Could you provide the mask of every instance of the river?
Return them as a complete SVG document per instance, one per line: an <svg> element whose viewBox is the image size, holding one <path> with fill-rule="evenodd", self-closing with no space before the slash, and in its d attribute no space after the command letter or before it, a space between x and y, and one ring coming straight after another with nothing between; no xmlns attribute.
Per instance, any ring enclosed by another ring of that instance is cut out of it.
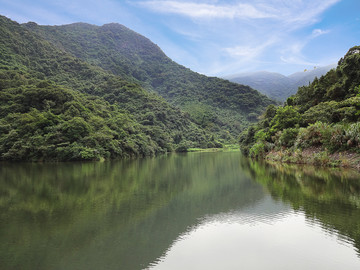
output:
<svg viewBox="0 0 360 270"><path fill-rule="evenodd" d="M360 176L356 171L340 169L322 169L310 166L274 165L252 161L241 156L239 152L173 154L152 158L103 162L73 163L0 163L0 269L44 269L48 270L57 269L167 269L360 269Z"/></svg>

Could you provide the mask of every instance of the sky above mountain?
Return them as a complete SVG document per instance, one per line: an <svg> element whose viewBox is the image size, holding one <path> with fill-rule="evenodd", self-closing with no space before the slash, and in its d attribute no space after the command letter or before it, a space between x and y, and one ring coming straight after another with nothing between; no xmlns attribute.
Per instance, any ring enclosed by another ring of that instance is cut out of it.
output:
<svg viewBox="0 0 360 270"><path fill-rule="evenodd" d="M99 1L91 0L0 0L0 14L22 23L31 21L44 25L58 25L79 22L84 22L98 25L113 22L122 24L152 40L173 60L195 71L208 75L222 76L235 73L264 70L281 73L287 75L302 70L335 63L346 53L349 48L360 44L360 0L188 0L184 1L150 0L103 0Z"/></svg>

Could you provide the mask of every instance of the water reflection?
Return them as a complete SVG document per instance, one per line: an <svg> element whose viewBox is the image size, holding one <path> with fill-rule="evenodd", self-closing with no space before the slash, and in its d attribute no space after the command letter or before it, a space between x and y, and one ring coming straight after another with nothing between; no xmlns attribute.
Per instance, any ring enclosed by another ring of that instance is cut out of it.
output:
<svg viewBox="0 0 360 270"><path fill-rule="evenodd" d="M265 186L273 198L280 200L291 205L293 209L304 212L308 222L319 224L325 231L331 234L335 232L339 234L339 238L347 241L351 238L354 243L358 254L360 254L360 176L358 172L353 170L337 169L328 169L309 166L301 166L281 164L266 164L244 159L242 162L242 167L247 168L249 173L255 181Z"/></svg>
<svg viewBox="0 0 360 270"><path fill-rule="evenodd" d="M153 270L169 269L278 269L357 269L360 264L351 244L344 245L337 242L336 235L328 235L324 237L322 230L316 226L308 226L305 216L300 212L295 212L289 208L289 211L281 212L274 216L269 215L265 217L260 215L249 217L239 212L230 214L228 217L222 216L204 222L189 232L179 237L163 257L148 268ZM261 210L261 205L247 208L248 212ZM269 198L260 204L273 205L274 201Z"/></svg>
<svg viewBox="0 0 360 270"><path fill-rule="evenodd" d="M203 216L228 211L256 201L262 197L262 188L239 173L239 153L219 155L215 154L177 155L147 159L101 163L37 164L3 164L0 168L0 238L0 259L5 269L141 269L162 255L172 242L180 234L197 224Z"/></svg>
<svg viewBox="0 0 360 270"><path fill-rule="evenodd" d="M248 251L253 249L258 261L264 262L271 252L262 254L266 238L270 247L283 240L281 252L289 250L283 237L278 230L289 226L288 234L298 235L302 227L311 247L309 236L319 238L327 231L331 246L338 241L345 245L350 244L344 256L350 256L353 243L359 249L359 182L356 174L339 172L324 172L310 168L278 167L247 161L238 153L197 153L144 159L96 163L24 164L0 164L0 253L1 269L142 269L150 267L162 269L176 269L175 266L161 268L169 263L174 250L179 245L199 247L213 254L211 258L219 262L236 264L246 268L246 259L239 260L241 254L251 256ZM178 266L197 256L186 257L186 251ZM336 245L330 252L342 254L343 250ZM193 265L181 269L199 269L193 260ZM198 260L204 255L197 250ZM327 242L316 241L328 246ZM314 231L318 236L311 236Z"/></svg>

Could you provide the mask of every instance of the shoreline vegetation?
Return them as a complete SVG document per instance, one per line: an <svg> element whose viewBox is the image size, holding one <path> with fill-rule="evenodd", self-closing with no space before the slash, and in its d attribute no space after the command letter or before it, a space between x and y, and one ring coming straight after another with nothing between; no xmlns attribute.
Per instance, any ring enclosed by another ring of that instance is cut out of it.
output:
<svg viewBox="0 0 360 270"><path fill-rule="evenodd" d="M348 167L360 169L360 46L355 46L349 50L345 56L339 60L337 68L331 70L325 75L315 79L311 84L299 88L297 93L287 99L283 106L277 107L273 105L268 106L266 110L257 123L242 133L239 138L240 148L243 154L252 158L288 163L312 164L321 166Z"/></svg>
<svg viewBox="0 0 360 270"><path fill-rule="evenodd" d="M230 144L232 145L224 145L223 147L219 148L189 148L188 147L187 152L236 152L240 151L239 146L234 144Z"/></svg>
<svg viewBox="0 0 360 270"><path fill-rule="evenodd" d="M331 153L326 149L324 150L319 147L313 147L302 150L298 149L294 151L290 149L283 149L276 151L275 150L268 152L264 158L266 161L271 162L293 164L304 164L325 167L332 167L349 168L356 169L360 171L360 154L352 152L346 151L341 152Z"/></svg>

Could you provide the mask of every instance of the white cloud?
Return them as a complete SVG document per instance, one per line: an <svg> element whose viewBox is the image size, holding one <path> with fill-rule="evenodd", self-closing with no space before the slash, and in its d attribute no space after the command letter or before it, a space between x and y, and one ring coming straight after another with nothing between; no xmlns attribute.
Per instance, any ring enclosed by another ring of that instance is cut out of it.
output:
<svg viewBox="0 0 360 270"><path fill-rule="evenodd" d="M231 19L238 18L249 19L269 18L274 17L274 15L260 10L251 4L239 3L235 5L220 5L204 3L190 2L168 1L144 1L139 4L154 11L162 13L168 13L177 14L189 17L196 18L214 18Z"/></svg>
<svg viewBox="0 0 360 270"><path fill-rule="evenodd" d="M313 38L326 34L330 32L329 30L315 29L312 31L312 36Z"/></svg>
<svg viewBox="0 0 360 270"><path fill-rule="evenodd" d="M281 0L260 0L252 1L248 0L238 1L232 1L232 4L220 4L221 1L193 1L152 0L148 1L141 1L136 3L155 12L161 13L176 14L196 19L268 19L272 19L292 30L302 26L315 23L318 19L319 14L328 8L341 0L289 0L285 1Z"/></svg>
<svg viewBox="0 0 360 270"><path fill-rule="evenodd" d="M256 56L261 52L261 48L257 47L243 46L235 46L237 47L229 48L225 48L224 50L232 56L239 57L237 56L243 57L247 57L251 58Z"/></svg>
<svg viewBox="0 0 360 270"><path fill-rule="evenodd" d="M314 25L321 20L325 10L342 0L183 0L105 0L101 1L93 0L61 0L51 1L39 0L31 3L24 0L0 0L3 12L19 22L34 21L41 24L61 24L81 21L99 24L111 22L119 22L148 37L160 46L169 57L184 65L202 73L213 74L239 69L240 70L262 68L267 65L270 69L279 64L284 66L288 63L294 64L311 64L313 56L308 57L309 53L308 47L323 40L317 37L330 33L328 29Z"/></svg>
<svg viewBox="0 0 360 270"><path fill-rule="evenodd" d="M227 67L241 67L258 64L260 66L265 63L269 65L271 61L278 64L314 65L303 54L304 48L314 39L331 31L317 28L305 36L298 34L298 30L312 25L320 21L324 11L341 0L236 0L230 1L220 0L216 1L202 0L188 0L184 1L176 0L138 0L135 5L157 13L166 14L174 14L180 16L171 16L165 23L168 28L182 35L186 39L196 43L199 49L201 43L218 48L218 52L214 51L207 53L208 59L218 63L225 61ZM206 70L212 68L220 72L224 65L213 66L208 60L204 60L208 62Z"/></svg>
<svg viewBox="0 0 360 270"><path fill-rule="evenodd" d="M224 51L228 53L231 57L237 58L241 58L243 60L252 60L258 56L266 50L269 46L273 45L276 41L277 39L274 37L265 42L264 42L259 45L252 46L248 45L242 46L242 45L229 48L225 48Z"/></svg>

